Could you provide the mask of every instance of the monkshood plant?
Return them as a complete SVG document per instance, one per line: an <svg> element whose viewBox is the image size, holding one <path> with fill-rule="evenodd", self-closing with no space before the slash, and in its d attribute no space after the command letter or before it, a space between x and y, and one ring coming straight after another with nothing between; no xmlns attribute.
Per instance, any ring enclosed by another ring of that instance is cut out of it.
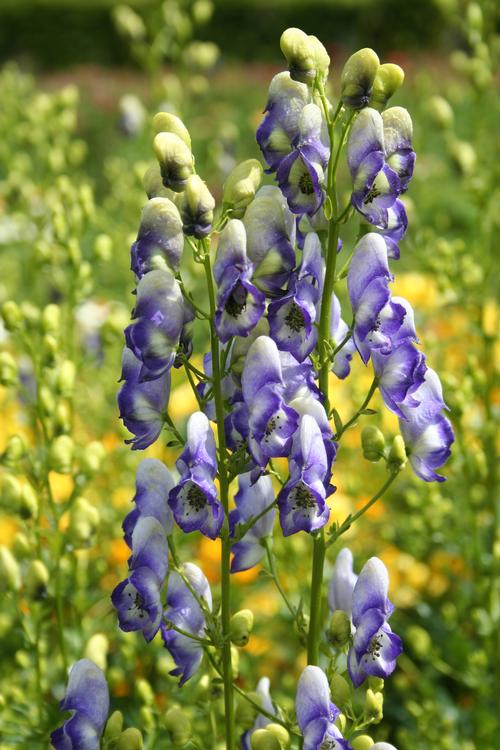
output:
<svg viewBox="0 0 500 750"><path fill-rule="evenodd" d="M111 594L121 630L141 632L147 643L160 636L173 660L180 687L200 674L205 663L213 686L223 693L225 747L327 749L394 750L392 745L374 741L365 731L383 719L383 680L392 673L404 646L389 624L392 611L387 570L379 558L370 558L356 575L348 548L338 553L328 591L329 615L321 609L325 560L336 541L386 492L406 464L425 482L444 481L438 471L448 458L453 437L439 379L419 348L410 301L392 295L390 262L397 261L408 221L402 196L409 187L415 162L410 114L400 107L385 107L404 79L399 66L381 63L371 49L358 50L342 69L340 101L331 103L326 89L330 59L321 42L297 29L286 30L280 44L290 69L274 76L257 140L273 183L260 187L264 171L256 159L239 164L226 180L220 209L196 170L189 131L179 118L163 112L154 116L156 166L148 170L144 182L148 198L131 252L137 299L126 334L118 405L133 450L144 450L166 432L169 446L180 448L175 471L156 459L144 459L138 468L134 507L122 524L130 554L127 574ZM231 574L251 568L264 560L308 653L296 688L295 711L272 700L269 681L262 677L255 693L235 682L236 649L248 643L255 615L248 609L232 611ZM335 508L335 461L348 428L373 412L368 405L377 389L402 430L387 449L382 432L369 424L361 433L364 458L385 463L388 477L364 506L341 522L331 521L331 505ZM311 553L309 602L293 603L282 586L273 550L276 515L284 538L301 532L309 535ZM52 738L54 747L97 748L106 722L81 681L71 677L64 707L77 711ZM193 532L221 540L220 595L214 599L207 577L197 565L180 559L177 537ZM373 381L359 409L345 419L335 395L334 380L348 378L354 357L373 370ZM168 413L172 368L184 368L199 407L189 418L185 435ZM175 746L207 747L205 724L192 728L181 708L172 706L163 722ZM184 280L183 262L190 253L206 277L206 298L194 297ZM206 326L211 340L200 369L192 360L194 326ZM337 172L345 151L351 179L350 196L343 206ZM211 712L212 745L216 747L223 730ZM85 735L72 731L81 711L86 714ZM352 224L356 227L356 243L347 240Z"/></svg>

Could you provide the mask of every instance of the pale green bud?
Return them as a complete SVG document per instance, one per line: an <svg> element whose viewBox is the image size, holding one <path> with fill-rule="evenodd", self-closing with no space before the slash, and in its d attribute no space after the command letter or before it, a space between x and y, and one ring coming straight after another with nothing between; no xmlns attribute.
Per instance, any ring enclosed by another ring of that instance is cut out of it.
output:
<svg viewBox="0 0 500 750"><path fill-rule="evenodd" d="M175 192L182 192L185 188L187 180L193 173L193 158L190 147L177 134L169 132L160 132L155 137L153 143L153 147L160 166L161 175L164 186L171 189Z"/></svg>
<svg viewBox="0 0 500 750"><path fill-rule="evenodd" d="M0 546L0 586L8 590L17 591L21 588L21 573L19 565L9 549L4 546Z"/></svg>
<svg viewBox="0 0 500 750"><path fill-rule="evenodd" d="M191 75L188 80L189 92L195 97L200 97L205 95L209 91L210 85L208 80L205 76L201 74Z"/></svg>
<svg viewBox="0 0 500 750"><path fill-rule="evenodd" d="M353 740L349 741L353 750L369 750L374 745L374 741L370 736L366 735L360 735Z"/></svg>
<svg viewBox="0 0 500 750"><path fill-rule="evenodd" d="M29 541L27 536L22 532L18 532L14 538L13 545L13 551L16 558L21 559L26 558L31 556L32 550L32 546Z"/></svg>
<svg viewBox="0 0 500 750"><path fill-rule="evenodd" d="M323 81L327 77L330 60L328 53L320 41L314 36L309 36L299 29L293 27L284 31L280 39L280 48L288 63L291 79L310 85L318 78Z"/></svg>
<svg viewBox="0 0 500 750"><path fill-rule="evenodd" d="M102 633L96 633L91 636L85 647L84 656L92 661L105 672L107 665L107 658L109 647L109 641L106 635Z"/></svg>
<svg viewBox="0 0 500 750"><path fill-rule="evenodd" d="M0 476L0 507L5 511L14 513L18 511L22 495L22 486L15 476L7 473L3 473Z"/></svg>
<svg viewBox="0 0 500 750"><path fill-rule="evenodd" d="M70 511L70 518L68 530L68 537L73 544L77 547L87 545L97 528L100 520L100 515L98 510L84 497L79 497L75 502Z"/></svg>
<svg viewBox="0 0 500 750"><path fill-rule="evenodd" d="M351 622L348 614L344 611L339 609L332 613L328 629L328 640L337 648L341 648L348 643L351 632Z"/></svg>
<svg viewBox="0 0 500 750"><path fill-rule="evenodd" d="M233 674L234 678L237 679L239 675L239 666L240 660L239 651L237 647L233 644L231 644L231 662Z"/></svg>
<svg viewBox="0 0 500 750"><path fill-rule="evenodd" d="M24 650L20 649L21 650L16 651L14 656L16 664L22 669L26 669L30 667L30 656L28 652Z"/></svg>
<svg viewBox="0 0 500 750"><path fill-rule="evenodd" d="M9 300L2 304L1 313L5 327L9 331L13 331L18 329L22 323L23 316L19 307L16 302Z"/></svg>
<svg viewBox="0 0 500 750"><path fill-rule="evenodd" d="M106 453L105 448L101 442L97 441L91 441L83 450L80 455L79 466L80 470L83 474L90 475L96 474L99 470Z"/></svg>
<svg viewBox="0 0 500 750"><path fill-rule="evenodd" d="M153 709L148 705L144 705L140 707L139 713L141 725L147 734L154 730L156 724L155 715Z"/></svg>
<svg viewBox="0 0 500 750"><path fill-rule="evenodd" d="M370 689L368 689L365 696L364 713L365 717L375 723L379 723L383 717L383 693L374 691Z"/></svg>
<svg viewBox="0 0 500 750"><path fill-rule="evenodd" d="M173 707L167 711L164 721L165 727L170 733L174 747L182 747L191 739L191 723L187 715L178 707Z"/></svg>
<svg viewBox="0 0 500 750"><path fill-rule="evenodd" d="M39 308L29 302L25 301L21 303L20 308L22 316L27 327L31 330L36 331L39 329L40 321L41 316Z"/></svg>
<svg viewBox="0 0 500 750"><path fill-rule="evenodd" d="M432 648L432 640L428 632L418 625L411 625L407 630L405 639L409 644L414 653L421 658L425 658L429 656Z"/></svg>
<svg viewBox="0 0 500 750"><path fill-rule="evenodd" d="M379 677L369 676L367 682L369 687L375 692L381 692L384 688L384 679Z"/></svg>
<svg viewBox="0 0 500 750"><path fill-rule="evenodd" d="M47 415L52 414L56 406L56 402L53 394L50 388L46 385L42 385L39 390L39 394L38 397L40 406L43 412Z"/></svg>
<svg viewBox="0 0 500 750"><path fill-rule="evenodd" d="M254 622L254 616L252 611L248 609L243 609L234 614L231 618L230 625L231 641L238 646L246 646L249 640L251 631L252 631Z"/></svg>
<svg viewBox="0 0 500 750"><path fill-rule="evenodd" d="M245 730L249 729L253 726L257 713L257 709L248 701L241 696L237 696L237 701L235 711L236 722ZM261 706L262 704L262 697L256 692L250 692L246 695Z"/></svg>
<svg viewBox="0 0 500 750"><path fill-rule="evenodd" d="M54 365L56 357L59 347L57 340L53 335L47 334L43 337L42 344L42 356L44 365L50 367Z"/></svg>
<svg viewBox="0 0 500 750"><path fill-rule="evenodd" d="M2 638L6 636L8 632L12 629L12 618L10 614L0 612L0 637Z"/></svg>
<svg viewBox="0 0 500 750"><path fill-rule="evenodd" d="M435 95L430 98L428 104L428 108L429 114L434 124L443 129L448 129L452 127L454 118L453 110L447 100L440 96Z"/></svg>
<svg viewBox="0 0 500 750"><path fill-rule="evenodd" d="M402 470L406 464L407 458L404 440L401 435L396 435L393 440L388 457L388 467L390 471L396 472Z"/></svg>
<svg viewBox="0 0 500 750"><path fill-rule="evenodd" d="M9 466L13 466L25 457L27 453L27 448L26 443L23 437L19 435L13 435L8 439L2 458L3 463Z"/></svg>
<svg viewBox="0 0 500 750"><path fill-rule="evenodd" d="M61 310L59 306L54 304L48 304L43 310L41 319L43 332L49 334L56 335L59 333L61 324Z"/></svg>
<svg viewBox="0 0 500 750"><path fill-rule="evenodd" d="M79 266L82 261L82 253L80 243L76 237L71 237L67 244L67 249L68 257L71 262L74 266Z"/></svg>
<svg viewBox="0 0 500 750"><path fill-rule="evenodd" d="M57 405L54 412L53 417L54 428L57 435L68 433L71 428L71 413L70 408L67 403L60 401Z"/></svg>
<svg viewBox="0 0 500 750"><path fill-rule="evenodd" d="M215 66L220 55L219 47L215 43L211 42L193 41L188 45L184 51L183 56L185 64L189 67L203 71L209 70Z"/></svg>
<svg viewBox="0 0 500 750"><path fill-rule="evenodd" d="M18 370L17 363L9 352L4 351L0 353L0 385L7 386L15 385L18 381Z"/></svg>
<svg viewBox="0 0 500 750"><path fill-rule="evenodd" d="M171 133L177 136L184 142L191 153L191 147L192 147L190 134L187 128L181 119L173 113L159 112L153 117L153 128L156 134L163 133Z"/></svg>
<svg viewBox="0 0 500 750"><path fill-rule="evenodd" d="M250 743L252 750L281 750L281 745L279 739L271 732L266 729L257 729L251 734Z"/></svg>
<svg viewBox="0 0 500 750"><path fill-rule="evenodd" d="M66 474L71 474L74 451L74 444L72 438L67 435L61 435L54 440L49 450L49 461L51 469L59 473Z"/></svg>
<svg viewBox="0 0 500 750"><path fill-rule="evenodd" d="M150 167L145 173L142 179L143 186L148 198L150 199L158 197L170 198L170 200L174 200L176 193L164 187L159 167L157 166Z"/></svg>
<svg viewBox="0 0 500 750"><path fill-rule="evenodd" d="M116 741L119 737L122 731L123 725L123 716L120 710L115 710L109 717L107 721L103 736L104 742L110 743Z"/></svg>
<svg viewBox="0 0 500 750"><path fill-rule="evenodd" d="M383 434L378 427L372 425L368 425L363 428L361 437L363 456L368 460L375 462L379 461L384 455L385 443L385 439Z"/></svg>
<svg viewBox="0 0 500 750"><path fill-rule="evenodd" d="M370 99L374 82L379 66L379 59L375 52L369 48L363 48L352 55L347 61L344 66L341 77L341 96L344 106L353 109L360 109L366 106Z"/></svg>
<svg viewBox="0 0 500 750"><path fill-rule="evenodd" d="M193 5L191 10L195 23L202 25L206 24L211 18L213 14L214 7L213 3L208 0L196 0Z"/></svg>
<svg viewBox="0 0 500 750"><path fill-rule="evenodd" d="M192 174L185 183L185 189L179 200L179 209L183 224L185 234L192 235L198 238L204 237L210 230L213 220L213 213L215 206L215 201L204 181L198 175Z"/></svg>
<svg viewBox="0 0 500 750"><path fill-rule="evenodd" d="M369 105L380 111L384 109L390 99L397 90L401 88L404 82L405 75L403 69L398 65L391 63L386 63L379 66L373 84L372 92Z"/></svg>
<svg viewBox="0 0 500 750"><path fill-rule="evenodd" d="M481 7L478 3L473 3L468 4L466 12L467 14L467 24L470 29L478 32L482 32L483 20L483 15Z"/></svg>
<svg viewBox="0 0 500 750"><path fill-rule="evenodd" d="M143 738L141 732L136 727L130 727L122 732L116 744L116 750L142 750L143 746Z"/></svg>
<svg viewBox="0 0 500 750"><path fill-rule="evenodd" d="M282 749L285 750L290 747L290 735L286 728L280 724L279 724L273 722L265 726L266 730L275 736L278 740Z"/></svg>
<svg viewBox="0 0 500 750"><path fill-rule="evenodd" d="M459 170L463 176L468 176L474 171L477 161L477 156L474 148L469 142L458 140L454 140L449 146L450 155Z"/></svg>
<svg viewBox="0 0 500 750"><path fill-rule="evenodd" d="M342 713L340 713L336 718L334 722L335 726L340 730L342 734L344 733L347 725L347 721L346 716Z"/></svg>
<svg viewBox="0 0 500 750"><path fill-rule="evenodd" d="M96 238L94 242L94 246L93 251L94 257L99 261L103 262L107 262L111 259L113 251L113 242L111 237L107 234L101 233Z"/></svg>
<svg viewBox="0 0 500 750"><path fill-rule="evenodd" d="M33 487L29 484L24 484L22 487L20 501L20 513L23 518L33 518L37 516L39 503L38 497Z"/></svg>
<svg viewBox="0 0 500 750"><path fill-rule="evenodd" d="M46 594L49 581L49 573L44 563L40 560L33 560L28 567L25 580L26 592L29 597L35 600L43 598Z"/></svg>
<svg viewBox="0 0 500 750"><path fill-rule="evenodd" d="M140 41L146 38L146 28L142 19L139 15L128 6L124 5L119 5L114 8L113 13L113 18L120 33L134 41Z"/></svg>
<svg viewBox="0 0 500 750"><path fill-rule="evenodd" d="M342 675L335 673L330 682L331 693L333 702L339 707L342 708L347 703L351 696L351 689L348 682Z"/></svg>
<svg viewBox="0 0 500 750"><path fill-rule="evenodd" d="M143 678L139 678L135 684L135 688L137 695L141 702L147 705L153 704L154 700L154 693L152 688L150 684L147 680Z"/></svg>
<svg viewBox="0 0 500 750"><path fill-rule="evenodd" d="M223 190L223 208L231 209L231 216L237 218L241 218L244 214L245 209L253 199L262 179L263 169L259 161L255 159L248 159L235 167L226 179Z"/></svg>

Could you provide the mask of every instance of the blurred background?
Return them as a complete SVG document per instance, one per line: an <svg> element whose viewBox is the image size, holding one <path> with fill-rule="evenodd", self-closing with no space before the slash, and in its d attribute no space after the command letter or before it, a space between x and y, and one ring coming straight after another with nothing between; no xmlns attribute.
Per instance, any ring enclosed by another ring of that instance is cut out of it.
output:
<svg viewBox="0 0 500 750"><path fill-rule="evenodd" d="M161 715L177 699L203 723L204 687L193 680L180 697L159 639L146 648L139 636L118 632L108 593L125 574L128 550L122 540L121 521L130 508L138 456L125 447L115 401L124 333L133 303L129 253L145 198L141 177L153 162L151 117L159 108L180 114L190 130L198 171L218 199L225 176L239 160L258 156L254 133L266 103L269 80L284 67L278 40L285 27L296 26L319 37L331 55L331 94L337 94L343 62L359 47L373 46L382 61L402 65L407 81L392 103L407 107L413 118L417 165L406 203L411 223L395 271L395 292L411 300L428 363L440 373L456 434L453 457L445 469L447 483L429 486L413 479L408 468L381 503L345 536L359 567L373 553L385 560L391 575L391 597L397 608L391 623L405 641L405 653L385 690L385 724L373 736L393 742L401 750L495 750L499 732L497 695L500 676L499 506L496 491L496 431L499 397L495 252L498 248L500 185L498 63L500 48L498 3L461 0L237 0L135 0L126 5L109 0L0 0L0 301L4 320L0 330L0 586L3 602L0 611L0 748L46 746L47 731L58 723L57 702L65 687L64 665L86 654L106 668L114 704L148 736L147 747L165 747ZM304 652L271 583L258 569L235 576L234 605L253 608L258 623L248 646L240 654L240 684L250 690L260 675L270 675L274 697L291 707ZM385 478L381 468L360 460L360 424L348 432L336 466L332 519L339 521L364 503ZM296 603L304 592L310 539L299 535L275 546L282 583ZM335 404L346 419L362 401L371 378L358 366L347 383L333 383ZM190 537L182 541L181 557L199 561L217 591L219 544ZM181 373L175 372L170 414L181 427L197 405ZM146 454L163 458L171 468L177 455L162 439ZM371 417L389 439L398 426L383 410ZM196 365L207 347L207 333L200 324L195 332ZM187 265L183 274L194 289L203 289L198 267Z"/></svg>

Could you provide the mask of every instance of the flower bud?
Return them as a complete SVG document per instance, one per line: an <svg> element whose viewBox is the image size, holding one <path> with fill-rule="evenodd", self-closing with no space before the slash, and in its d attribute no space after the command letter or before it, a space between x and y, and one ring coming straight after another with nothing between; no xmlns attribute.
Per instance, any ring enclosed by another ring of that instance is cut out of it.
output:
<svg viewBox="0 0 500 750"><path fill-rule="evenodd" d="M57 405L54 412L53 417L54 430L56 435L64 434L69 432L71 428L71 412L67 403L60 401Z"/></svg>
<svg viewBox="0 0 500 750"><path fill-rule="evenodd" d="M407 458L404 440L401 435L396 435L393 440L388 457L388 467L391 472L397 472L403 469L407 462Z"/></svg>
<svg viewBox="0 0 500 750"><path fill-rule="evenodd" d="M49 304L43 309L41 319L43 332L47 334L57 335L59 333L61 324L61 308L55 304Z"/></svg>
<svg viewBox="0 0 500 750"><path fill-rule="evenodd" d="M142 19L136 12L126 5L119 5L114 8L113 17L115 23L120 33L134 41L140 41L146 38L146 28Z"/></svg>
<svg viewBox="0 0 500 750"><path fill-rule="evenodd" d="M149 200L150 199L160 197L165 197L173 200L176 194L172 191L164 187L159 166L155 166L149 168L145 173L142 179L143 186Z"/></svg>
<svg viewBox="0 0 500 750"><path fill-rule="evenodd" d="M156 134L164 132L167 133L173 133L181 139L191 151L191 138L187 128L181 119L174 114L165 112L158 112L153 119L153 127Z"/></svg>
<svg viewBox="0 0 500 750"><path fill-rule="evenodd" d="M352 55L347 61L344 66L341 77L341 96L344 106L353 109L361 109L367 105L370 99L372 89L379 66L379 59L375 52L369 48L363 48Z"/></svg>
<svg viewBox="0 0 500 750"><path fill-rule="evenodd" d="M17 363L9 352L4 351L0 353L0 385L7 386L15 385L18 381L18 370Z"/></svg>
<svg viewBox="0 0 500 750"><path fill-rule="evenodd" d="M453 110L447 100L440 96L432 96L428 103L428 111L433 123L444 130L452 127L454 118Z"/></svg>
<svg viewBox="0 0 500 750"><path fill-rule="evenodd" d="M88 641L84 652L84 656L92 661L105 672L107 665L107 658L109 647L109 641L106 635L102 633L95 633Z"/></svg>
<svg viewBox="0 0 500 750"><path fill-rule="evenodd" d="M96 238L94 242L93 253L96 260L103 262L108 262L112 258L113 248L113 242L111 237L104 233L100 233Z"/></svg>
<svg viewBox="0 0 500 750"><path fill-rule="evenodd" d="M116 744L116 750L142 750L143 746L143 740L141 732L136 727L130 727L122 732Z"/></svg>
<svg viewBox="0 0 500 750"><path fill-rule="evenodd" d="M363 428L361 438L363 455L368 461L377 462L384 456L385 443L385 439L383 434L379 428L373 425L368 425Z"/></svg>
<svg viewBox="0 0 500 750"><path fill-rule="evenodd" d="M155 715L153 709L148 705L142 705L139 711L140 722L142 726L146 733L151 733L154 729L156 724Z"/></svg>
<svg viewBox="0 0 500 750"><path fill-rule="evenodd" d="M203 71L207 71L211 69L215 66L220 55L219 47L215 43L211 42L193 41L183 50L183 60L187 66L194 70Z"/></svg>
<svg viewBox="0 0 500 750"><path fill-rule="evenodd" d="M251 734L250 743L252 750L281 750L281 745L279 739L271 732L266 729L257 729Z"/></svg>
<svg viewBox="0 0 500 750"><path fill-rule="evenodd" d="M351 691L348 681L341 675L335 672L330 682L331 693L333 702L339 707L342 708L347 703L351 696Z"/></svg>
<svg viewBox="0 0 500 750"><path fill-rule="evenodd" d="M345 611L339 609L334 612L331 617L328 629L328 636L329 642L337 648L341 648L348 643L351 632L351 622L349 617Z"/></svg>
<svg viewBox="0 0 500 750"><path fill-rule="evenodd" d="M390 99L398 89L402 87L405 75L403 69L398 65L391 63L386 63L379 66L374 81L369 106L373 107L379 111L383 110Z"/></svg>
<svg viewBox="0 0 500 750"><path fill-rule="evenodd" d="M27 536L23 532L19 532L14 536L13 546L12 548L15 556L17 559L21 559L30 557L32 552L32 546L29 541Z"/></svg>
<svg viewBox="0 0 500 750"><path fill-rule="evenodd" d="M160 166L161 175L164 186L171 189L176 192L182 192L185 188L187 180L193 173L193 159L191 151L184 141L176 134L167 132L161 132L154 137L153 147Z"/></svg>
<svg viewBox="0 0 500 750"><path fill-rule="evenodd" d="M364 712L365 717L375 723L379 723L383 717L383 693L379 692L375 692L369 688L366 693L365 699Z"/></svg>
<svg viewBox="0 0 500 750"><path fill-rule="evenodd" d="M373 739L367 735L360 735L350 742L352 750L370 750L374 743Z"/></svg>
<svg viewBox="0 0 500 750"><path fill-rule="evenodd" d="M236 722L245 730L249 729L253 726L257 713L257 709L247 700L241 696L237 696L237 701L235 711ZM247 692L247 696L260 705L262 704L262 699L259 693L255 692Z"/></svg>
<svg viewBox="0 0 500 750"><path fill-rule="evenodd" d="M191 10L195 23L201 25L205 24L209 22L213 14L214 7L213 3L208 0L196 0L192 6Z"/></svg>
<svg viewBox="0 0 500 750"><path fill-rule="evenodd" d="M22 494L22 486L14 475L6 473L2 473L0 476L0 507L9 513L15 513L19 510Z"/></svg>
<svg viewBox="0 0 500 750"><path fill-rule="evenodd" d="M106 453L106 451L102 443L98 441L91 441L83 450L80 456L79 464L79 468L82 473L86 475L95 475L99 470Z"/></svg>
<svg viewBox="0 0 500 750"><path fill-rule="evenodd" d="M22 518L33 518L37 516L39 503L37 495L33 487L29 484L24 484L22 487L20 501L20 513Z"/></svg>
<svg viewBox="0 0 500 750"><path fill-rule="evenodd" d="M280 724L278 724L273 722L265 726L266 730L275 736L278 740L282 749L282 750L286 750L290 745L290 735L286 728Z"/></svg>
<svg viewBox="0 0 500 750"><path fill-rule="evenodd" d="M416 656L423 659L429 656L432 648L432 640L428 632L418 625L411 625L408 629L406 634L408 643Z"/></svg>
<svg viewBox="0 0 500 750"><path fill-rule="evenodd" d="M9 331L13 331L19 328L22 322L22 315L19 307L16 302L9 300L4 302L1 308L1 314L5 327Z"/></svg>
<svg viewBox="0 0 500 750"><path fill-rule="evenodd" d="M74 444L72 438L67 435L59 435L52 443L49 450L49 460L50 468L59 473L66 474L70 474L72 470L72 466L74 450Z"/></svg>
<svg viewBox="0 0 500 750"><path fill-rule="evenodd" d="M247 645L254 622L254 616L252 611L248 609L243 609L234 614L231 618L230 625L231 641L238 646L243 646Z"/></svg>
<svg viewBox="0 0 500 750"><path fill-rule="evenodd" d="M8 439L2 458L5 465L12 467L26 456L27 450L26 442L22 436L18 435L13 435Z"/></svg>
<svg viewBox="0 0 500 750"><path fill-rule="evenodd" d="M335 726L340 730L343 735L344 733L347 725L347 721L346 716L342 713L340 713L336 718L334 722Z"/></svg>
<svg viewBox="0 0 500 750"><path fill-rule="evenodd" d="M181 747L185 745L191 737L191 722L184 712L179 707L173 707L167 711L164 721L165 727L170 733L174 747Z"/></svg>
<svg viewBox="0 0 500 750"><path fill-rule="evenodd" d="M8 590L17 591L21 588L21 574L19 565L9 549L4 546L0 546L0 586Z"/></svg>
<svg viewBox="0 0 500 750"><path fill-rule="evenodd" d="M468 4L466 12L467 16L467 24L470 29L474 31L481 32L483 23L483 15L481 7L478 3L473 2Z"/></svg>
<svg viewBox="0 0 500 750"><path fill-rule="evenodd" d="M145 704L150 705L154 702L154 693L152 688L150 684L147 680L143 678L139 678L135 684L135 690L138 697L141 702Z"/></svg>
<svg viewBox="0 0 500 750"><path fill-rule="evenodd" d="M117 740L122 732L123 722L123 716L120 710L115 710L108 718L104 732L103 738L105 743L111 743Z"/></svg>
<svg viewBox="0 0 500 750"><path fill-rule="evenodd" d="M49 581L49 573L44 563L40 560L33 560L28 567L25 582L27 596L34 600L38 600L44 598L46 594Z"/></svg>
<svg viewBox="0 0 500 750"><path fill-rule="evenodd" d="M288 63L291 78L311 86L317 77L323 81L327 77L330 60L328 53L321 42L314 36L309 36L299 29L291 27L284 31L280 40L280 48Z"/></svg>
<svg viewBox="0 0 500 750"><path fill-rule="evenodd" d="M240 660L239 651L237 647L233 644L231 644L231 662L233 674L234 678L237 679L239 675L239 668Z"/></svg>
<svg viewBox="0 0 500 750"><path fill-rule="evenodd" d="M26 325L30 330L35 331L39 330L40 318L41 317L39 308L29 302L25 301L21 303L20 309L22 316Z"/></svg>
<svg viewBox="0 0 500 750"><path fill-rule="evenodd" d="M42 360L44 365L48 367L53 367L59 347L57 339L53 335L47 334L43 337L42 344Z"/></svg>
<svg viewBox="0 0 500 750"><path fill-rule="evenodd" d="M372 689L375 692L379 692L383 691L385 682L383 678L373 676L369 676L367 681L368 683L368 687Z"/></svg>
<svg viewBox="0 0 500 750"><path fill-rule="evenodd" d="M68 530L68 538L76 548L88 545L99 524L100 516L99 512L85 497L79 497L75 502L70 512L70 518Z"/></svg>
<svg viewBox="0 0 500 750"><path fill-rule="evenodd" d="M42 385L39 390L39 395L38 397L40 406L44 414L48 415L52 414L56 406L56 402L53 394L50 388L46 385Z"/></svg>
<svg viewBox="0 0 500 750"><path fill-rule="evenodd" d="M224 185L223 192L223 209L231 209L231 216L235 218L240 218L244 215L245 209L253 199L257 190L260 185L263 173L263 169L259 161L255 159L248 159L235 167L228 176Z"/></svg>
<svg viewBox="0 0 500 750"><path fill-rule="evenodd" d="M454 140L449 146L449 153L455 164L463 176L468 176L473 172L476 166L477 158L476 152L473 146L469 142L458 140Z"/></svg>
<svg viewBox="0 0 500 750"><path fill-rule="evenodd" d="M183 224L183 230L186 235L192 235L199 239L205 237L211 230L213 219L213 213L215 206L215 201L203 180L197 175L190 176L185 185L185 189L179 201L179 209Z"/></svg>

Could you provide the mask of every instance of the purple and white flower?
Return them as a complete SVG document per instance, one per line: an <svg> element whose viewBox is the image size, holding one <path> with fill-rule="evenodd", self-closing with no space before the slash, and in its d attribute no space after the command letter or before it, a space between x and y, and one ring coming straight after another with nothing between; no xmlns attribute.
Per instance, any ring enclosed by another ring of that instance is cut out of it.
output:
<svg viewBox="0 0 500 750"><path fill-rule="evenodd" d="M348 548L343 548L338 554L335 563L328 591L328 604L331 611L342 610L351 616L353 591L358 578L353 569L353 556L351 552Z"/></svg>
<svg viewBox="0 0 500 750"><path fill-rule="evenodd" d="M275 499L271 478L267 476L261 476L256 482L252 483L251 471L240 475L238 480L239 488L234 498L237 507L230 512L229 519L230 529L232 536L238 524L242 524L257 516L268 508L270 509L259 518L240 540L235 543L232 548L234 555L231 565L231 572L235 573L252 568L261 560L265 553L265 549L262 543L263 539L272 533L276 512L272 505Z"/></svg>
<svg viewBox="0 0 500 750"><path fill-rule="evenodd" d="M296 697L296 709L297 721L304 739L303 750L322 750L326 748L330 750L350 750L350 746L334 723L341 711L331 702L329 685L326 675L319 667L310 665L303 670L299 679Z"/></svg>
<svg viewBox="0 0 500 750"><path fill-rule="evenodd" d="M275 709L270 694L270 682L269 678L264 676L259 681L256 688L256 692L259 697L259 701L263 709L272 715L275 714ZM253 725L252 728L245 732L241 738L242 750L251 750L251 736L256 730L264 728L272 721L262 714L258 713Z"/></svg>
<svg viewBox="0 0 500 750"><path fill-rule="evenodd" d="M138 235L136 240L131 247L131 269L138 279L142 278L145 274L155 269L159 270L169 268L174 272L178 271L183 252L184 240L182 221L178 210L174 203L167 198L161 197L154 197L143 207Z"/></svg>
<svg viewBox="0 0 500 750"><path fill-rule="evenodd" d="M81 659L74 664L70 670L65 697L60 704L61 711L73 711L72 716L64 722L62 726L52 732L50 738L52 746L56 750L100 750L100 741L109 711L109 689L103 671L89 659Z"/></svg>
<svg viewBox="0 0 500 750"><path fill-rule="evenodd" d="M204 413L197 411L190 416L187 426L187 439L184 449L176 463L180 475L180 482L169 492L169 504L176 522L185 533L198 530L212 539L216 538L220 531L223 522L224 514L222 506L218 499L214 480L217 470L217 463L215 439L209 421Z"/></svg>
<svg viewBox="0 0 500 750"><path fill-rule="evenodd" d="M413 128L411 117L407 110L399 106L395 106L385 110L381 115L383 123L384 143L386 159L387 164L396 172L400 181L400 191L405 193L413 174L416 157L412 144Z"/></svg>
<svg viewBox="0 0 500 750"><path fill-rule="evenodd" d="M376 229L384 238L387 248L388 257L397 261L400 257L399 243L404 236L408 226L408 220L406 210L402 200L397 199L391 207L387 209L387 226L381 229Z"/></svg>
<svg viewBox="0 0 500 750"><path fill-rule="evenodd" d="M136 478L136 492L133 499L135 506L133 510L128 513L123 522L124 538L128 546L132 546L132 533L139 518L149 516L156 518L162 526L166 535L171 534L173 527L173 519L172 512L168 504L169 493L175 483L173 478L167 467L158 459L147 458L142 460L137 469Z"/></svg>
<svg viewBox="0 0 500 750"><path fill-rule="evenodd" d="M337 297L334 292L332 297L330 331L330 335L334 348L342 344L342 348L336 353L332 363L332 370L339 379L344 379L350 374L350 363L356 350L356 346L352 337L347 338L349 333L349 327L341 317L341 306Z"/></svg>
<svg viewBox="0 0 500 750"><path fill-rule="evenodd" d="M394 413L400 417L405 418L402 409L403 404L409 407L418 406L419 402L413 395L424 381L427 368L425 357L411 342L406 341L397 346L387 355L377 351L372 351L372 361L380 392L386 406Z"/></svg>

